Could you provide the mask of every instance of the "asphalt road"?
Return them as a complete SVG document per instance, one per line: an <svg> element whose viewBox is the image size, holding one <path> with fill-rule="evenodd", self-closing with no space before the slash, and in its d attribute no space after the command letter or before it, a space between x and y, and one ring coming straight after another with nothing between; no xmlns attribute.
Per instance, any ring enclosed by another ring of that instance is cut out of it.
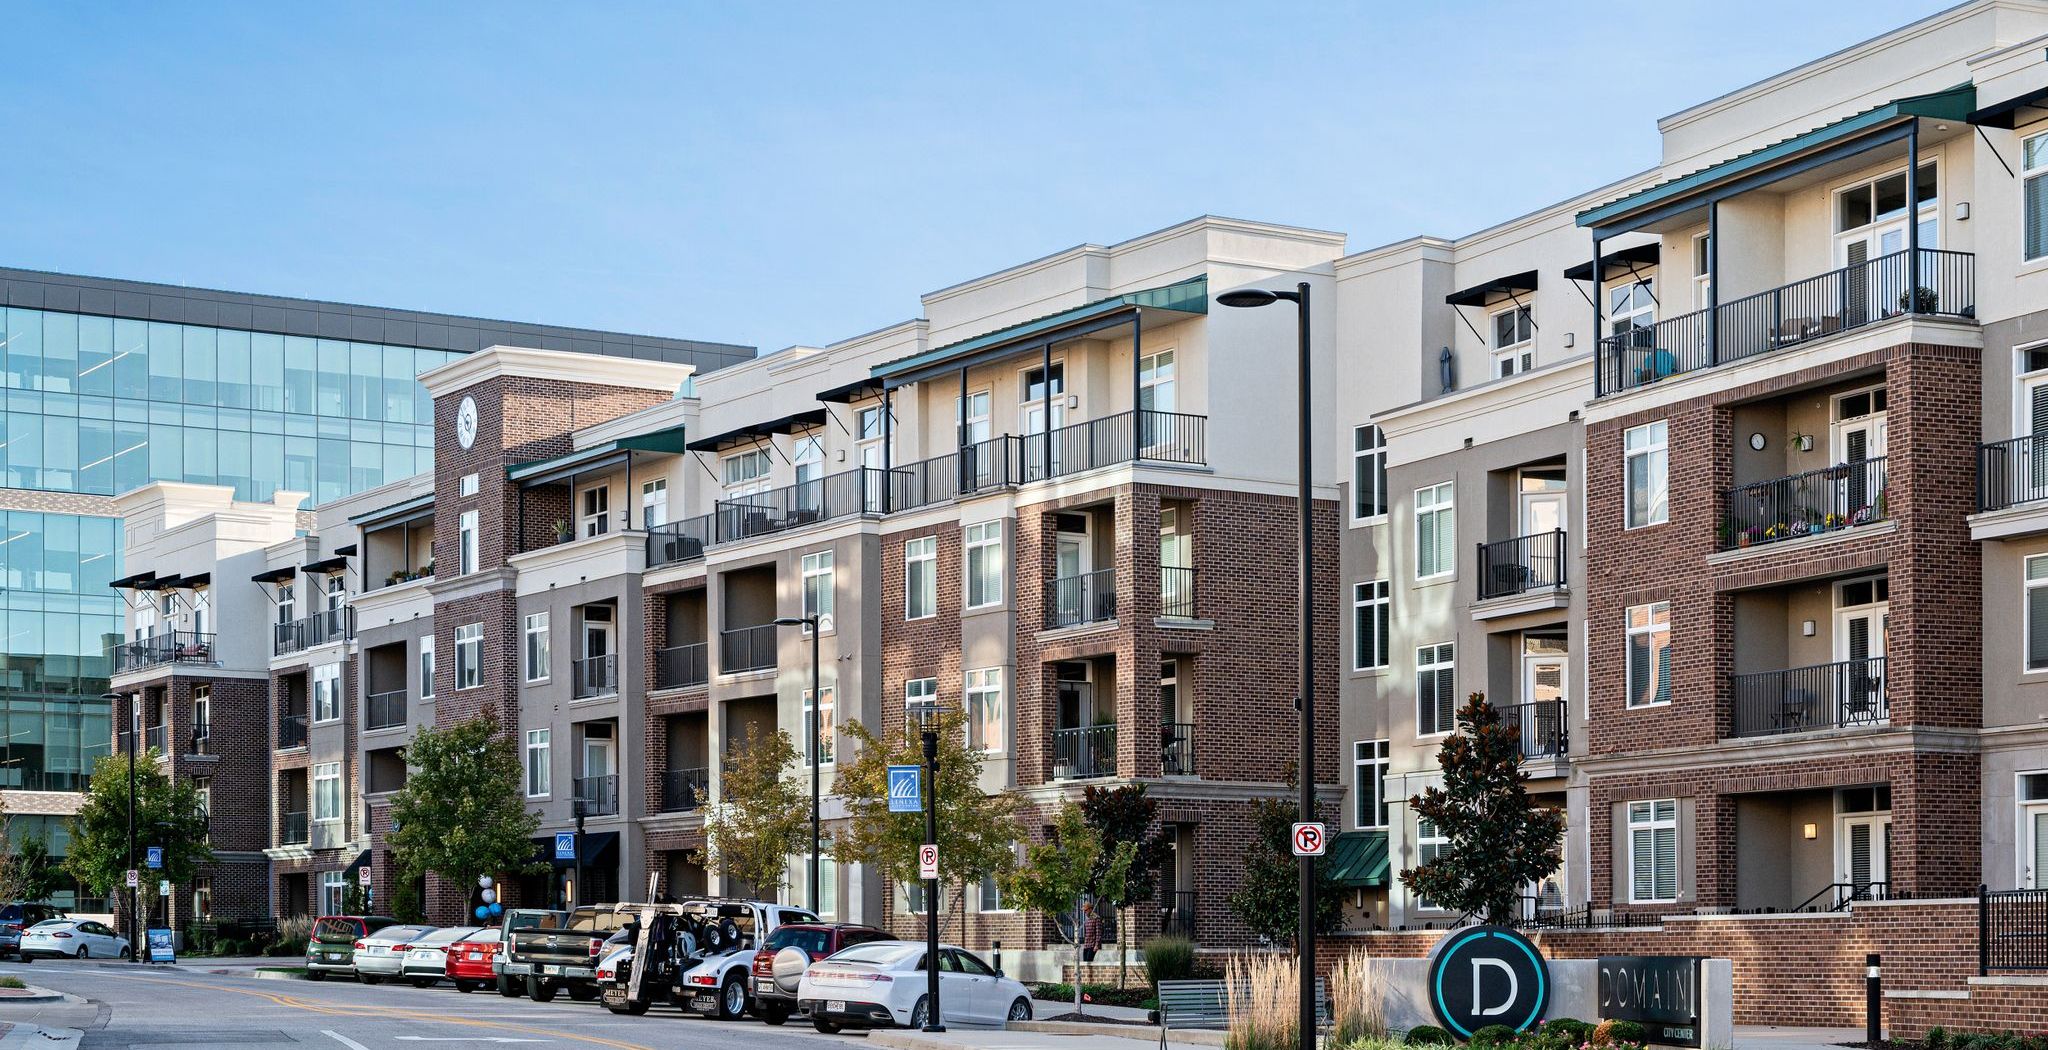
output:
<svg viewBox="0 0 2048 1050"><path fill-rule="evenodd" d="M0 1020L84 1030L83 1049L176 1047L317 1048L321 1050L434 1050L441 1046L479 1050L495 1046L545 1048L610 1047L624 1050L800 1048L826 1050L836 1045L863 1048L867 1041L855 1035L825 1036L794 1022L776 1029L751 1019L731 1023L685 1016L662 1006L641 1017L614 1015L595 1003L572 1003L562 996L547 1004L501 997L490 991L463 995L444 985L429 989L387 984L367 987L351 981L283 981L209 972L204 962L152 967L109 962L42 961L30 965L0 964L0 973L16 975L29 984L77 996L82 1002L0 1005Z"/></svg>

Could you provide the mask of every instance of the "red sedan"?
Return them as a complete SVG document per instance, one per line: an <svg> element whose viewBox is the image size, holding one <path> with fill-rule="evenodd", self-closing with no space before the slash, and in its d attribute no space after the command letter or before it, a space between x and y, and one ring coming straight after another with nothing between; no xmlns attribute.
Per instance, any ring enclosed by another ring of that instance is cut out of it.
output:
<svg viewBox="0 0 2048 1050"><path fill-rule="evenodd" d="M492 984L495 980L494 962L500 947L500 929L487 928L463 940L449 945L446 951L446 975L460 992L467 993Z"/></svg>

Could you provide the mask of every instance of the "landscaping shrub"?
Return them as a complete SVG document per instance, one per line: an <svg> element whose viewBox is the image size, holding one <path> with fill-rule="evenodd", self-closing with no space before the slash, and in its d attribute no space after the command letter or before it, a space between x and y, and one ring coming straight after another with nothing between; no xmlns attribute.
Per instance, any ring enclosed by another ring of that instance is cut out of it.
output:
<svg viewBox="0 0 2048 1050"><path fill-rule="evenodd" d="M25 984L20 978L12 976L0 976L0 988L9 989L22 989L27 988Z"/></svg>
<svg viewBox="0 0 2048 1050"><path fill-rule="evenodd" d="M1152 998L1152 992L1145 987L1119 988L1115 986L1091 983L1084 985L1082 990L1087 1004L1115 1006L1144 1007ZM1072 983L1044 983L1033 986L1033 997L1041 1000L1071 1004L1074 998Z"/></svg>
<svg viewBox="0 0 2048 1050"><path fill-rule="evenodd" d="M1598 1047L1627 1044L1643 1044L1647 1037L1647 1030L1639 1023L1631 1021L1610 1019L1601 1021L1593 1030L1590 1040L1591 1044Z"/></svg>
<svg viewBox="0 0 2048 1050"><path fill-rule="evenodd" d="M1295 1050L1299 1046L1297 997L1300 975L1295 955L1272 953L1248 957L1233 957L1226 963L1225 976L1227 1025L1225 1039L1226 1050Z"/></svg>
<svg viewBox="0 0 2048 1050"><path fill-rule="evenodd" d="M1486 1025L1474 1031L1469 1041L1471 1047L1501 1047L1513 1045L1519 1041L1519 1034L1516 1029L1503 1025Z"/></svg>
<svg viewBox="0 0 2048 1050"><path fill-rule="evenodd" d="M1332 1036L1337 1045L1348 1046L1370 1041L1381 1042L1388 1036L1383 1003L1387 993L1378 970L1364 950L1358 950L1342 958L1332 970L1328 986L1329 1003L1332 1017Z"/></svg>
<svg viewBox="0 0 2048 1050"><path fill-rule="evenodd" d="M1161 981L1193 979L1195 971L1195 943L1186 937L1167 935L1155 939L1143 946L1143 962L1151 985L1155 990Z"/></svg>
<svg viewBox="0 0 2048 1050"><path fill-rule="evenodd" d="M1410 1046L1433 1045L1452 1045L1456 1042L1447 1031L1439 1027L1431 1025L1423 1025L1410 1029L1405 1036L1405 1043Z"/></svg>
<svg viewBox="0 0 2048 1050"><path fill-rule="evenodd" d="M1922 1042L1922 1046L1927 1050L1948 1050L1950 1042L1949 1034L1943 1026L1935 1025L1928 1030Z"/></svg>
<svg viewBox="0 0 2048 1050"><path fill-rule="evenodd" d="M1556 1037L1574 1044L1580 1044L1588 1041L1595 1027L1578 1019L1566 1017L1553 1019L1544 1023L1541 1030L1544 1035Z"/></svg>

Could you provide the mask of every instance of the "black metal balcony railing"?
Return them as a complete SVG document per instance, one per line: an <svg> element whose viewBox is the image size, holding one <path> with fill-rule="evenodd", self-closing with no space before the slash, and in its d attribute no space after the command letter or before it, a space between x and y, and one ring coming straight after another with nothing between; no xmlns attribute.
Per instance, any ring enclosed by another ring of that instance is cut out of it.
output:
<svg viewBox="0 0 2048 1050"><path fill-rule="evenodd" d="M1890 721L1884 681L1885 657L1878 657L1784 670L1731 676L1731 734L1737 738L1821 729L1885 725Z"/></svg>
<svg viewBox="0 0 2048 1050"><path fill-rule="evenodd" d="M879 498L881 472L875 468L861 467L813 480L801 482L763 492L716 501L714 542L729 543L868 511L868 498L871 492Z"/></svg>
<svg viewBox="0 0 2048 1050"><path fill-rule="evenodd" d="M1832 883L1822 888L1791 910L1795 912L1810 912L1819 911L1836 912L1845 910L1855 903L1863 901L1880 901L1889 899L1889 887L1887 881L1871 881L1862 883Z"/></svg>
<svg viewBox="0 0 2048 1050"><path fill-rule="evenodd" d="M306 713L283 713L279 716L276 747L279 751L307 746L308 738L308 719Z"/></svg>
<svg viewBox="0 0 2048 1050"><path fill-rule="evenodd" d="M1564 702L1552 700L1527 703L1505 707L1500 710L1502 725L1518 733L1521 754L1524 759L1565 757L1568 750L1568 733Z"/></svg>
<svg viewBox="0 0 2048 1050"><path fill-rule="evenodd" d="M1116 728L1114 724L1056 729L1052 731L1053 779L1060 780L1114 776L1117 771Z"/></svg>
<svg viewBox="0 0 2048 1050"><path fill-rule="evenodd" d="M1196 618L1195 581L1195 569L1188 567L1162 565L1160 569L1161 585L1160 611L1162 616L1187 619Z"/></svg>
<svg viewBox="0 0 2048 1050"><path fill-rule="evenodd" d="M164 725L146 726L144 733L144 744L145 748L154 750L158 755L168 755L168 726Z"/></svg>
<svg viewBox="0 0 2048 1050"><path fill-rule="evenodd" d="M1910 294L1912 260L1910 251L1903 250L1740 299L1601 338L1596 349L1596 397L1647 386L1671 376L1703 370L1907 314L1974 317L1974 256L1965 253L1935 249L1920 249L1917 294Z"/></svg>
<svg viewBox="0 0 2048 1050"><path fill-rule="evenodd" d="M167 664L192 664L209 665L215 662L215 634L185 631L168 631L113 646L111 650L114 673L130 672Z"/></svg>
<svg viewBox="0 0 2048 1050"><path fill-rule="evenodd" d="M655 672L657 689L677 688L702 685L708 681L707 648L706 643L698 642L668 647L657 651Z"/></svg>
<svg viewBox="0 0 2048 1050"><path fill-rule="evenodd" d="M2003 971L2048 971L2048 888L1990 891L1980 884L1978 907L1979 915L1980 977Z"/></svg>
<svg viewBox="0 0 2048 1050"><path fill-rule="evenodd" d="M728 674L767 669L777 666L777 628L772 623L721 631L721 643L719 672Z"/></svg>
<svg viewBox="0 0 2048 1050"><path fill-rule="evenodd" d="M1567 539L1564 530L1554 530L1478 545L1478 597L1483 600L1517 595L1533 591L1562 589L1567 583Z"/></svg>
<svg viewBox="0 0 2048 1050"><path fill-rule="evenodd" d="M377 730L403 726L407 723L406 696L404 689L369 694L365 699L364 726L365 730Z"/></svg>
<svg viewBox="0 0 2048 1050"><path fill-rule="evenodd" d="M1046 583L1046 629L1052 629L1111 620L1116 617L1116 594L1114 569L1103 570L1056 578Z"/></svg>
<svg viewBox="0 0 2048 1050"><path fill-rule="evenodd" d="M618 691L617 654L610 654L583 658L573 661L573 696L578 699L585 699L616 695Z"/></svg>
<svg viewBox="0 0 2048 1050"><path fill-rule="evenodd" d="M1195 938L1196 896L1195 891L1161 891L1161 934L1184 936L1191 940Z"/></svg>
<svg viewBox="0 0 2048 1050"><path fill-rule="evenodd" d="M307 813L303 811L285 812L280 838L281 845L302 845L310 842L310 827Z"/></svg>
<svg viewBox="0 0 2048 1050"><path fill-rule="evenodd" d="M1996 511L2027 503L2048 499L2048 435L2029 435L2003 441L1982 444L1978 453L1978 511Z"/></svg>
<svg viewBox="0 0 2048 1050"><path fill-rule="evenodd" d="M1888 517L1886 457L1876 457L1741 486L1723 492L1724 516L1720 545L1722 550L1772 543L1885 521Z"/></svg>
<svg viewBox="0 0 2048 1050"><path fill-rule="evenodd" d="M575 778L574 784L574 813L586 817L614 815L618 813L618 778L615 774Z"/></svg>
<svg viewBox="0 0 2048 1050"><path fill-rule="evenodd" d="M210 726L203 724L195 727L188 741L188 754L203 756L215 754L211 741Z"/></svg>
<svg viewBox="0 0 2048 1050"><path fill-rule="evenodd" d="M667 769L663 778L662 812L687 812L697 810L708 802L708 768Z"/></svg>
<svg viewBox="0 0 2048 1050"><path fill-rule="evenodd" d="M1194 723L1168 722L1161 725L1161 761L1163 774L1169 776L1195 776Z"/></svg>
<svg viewBox="0 0 2048 1050"><path fill-rule="evenodd" d="M969 444L956 452L893 468L889 471L888 510L894 512L913 509L950 500L959 496L1018 484L1021 480L1021 437L1004 435Z"/></svg>
<svg viewBox="0 0 2048 1050"><path fill-rule="evenodd" d="M344 606L274 626L274 655L285 655L332 642L350 639L355 636L355 609L350 606Z"/></svg>
<svg viewBox="0 0 2048 1050"><path fill-rule="evenodd" d="M1027 482L1085 472L1104 466L1135 461L1149 461L1199 465L1206 462L1205 435L1206 416L1146 410L1116 414L1057 428L1048 433L1021 435L1021 480Z"/></svg>
<svg viewBox="0 0 2048 1050"><path fill-rule="evenodd" d="M647 564L650 568L701 559L706 549L713 544L715 514L705 514L650 528L647 537Z"/></svg>

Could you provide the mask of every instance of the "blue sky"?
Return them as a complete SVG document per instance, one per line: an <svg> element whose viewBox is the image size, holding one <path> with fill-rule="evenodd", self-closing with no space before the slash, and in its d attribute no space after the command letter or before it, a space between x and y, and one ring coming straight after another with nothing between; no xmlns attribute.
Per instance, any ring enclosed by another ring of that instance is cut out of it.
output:
<svg viewBox="0 0 2048 1050"><path fill-rule="evenodd" d="M394 4L16 3L0 31L0 264L781 347L832 341L916 315L918 294L1084 241L1112 242L1207 212L1345 231L1354 250L1419 233L1459 235L1650 166L1657 157L1655 118L1937 10L1934 2L1733 0L1696 3L1251 4L1248 3Z"/></svg>

